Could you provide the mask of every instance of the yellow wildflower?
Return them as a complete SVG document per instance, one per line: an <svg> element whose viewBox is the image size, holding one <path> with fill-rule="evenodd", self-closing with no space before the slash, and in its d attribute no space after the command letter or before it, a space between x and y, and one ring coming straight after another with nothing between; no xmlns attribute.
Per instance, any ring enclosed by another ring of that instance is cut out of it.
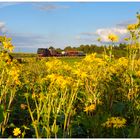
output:
<svg viewBox="0 0 140 140"><path fill-rule="evenodd" d="M96 105L94 104L91 105L84 108L85 113L86 112L91 112L95 110L96 109Z"/></svg>
<svg viewBox="0 0 140 140"><path fill-rule="evenodd" d="M20 128L14 128L13 132L14 136L17 136L21 134L21 132Z"/></svg>
<svg viewBox="0 0 140 140"><path fill-rule="evenodd" d="M46 78L50 80L51 84L54 84L59 87L63 89L70 85L71 85L71 84L73 80L71 77L66 77L61 75L55 74L51 74L46 77Z"/></svg>
<svg viewBox="0 0 140 140"><path fill-rule="evenodd" d="M7 64L11 64L12 61L9 59L8 61L7 59Z"/></svg>
<svg viewBox="0 0 140 140"><path fill-rule="evenodd" d="M39 96L40 100L44 100L45 98L44 94L42 93L40 93Z"/></svg>
<svg viewBox="0 0 140 140"><path fill-rule="evenodd" d="M32 99L35 99L36 95L34 92L32 95Z"/></svg>
<svg viewBox="0 0 140 140"><path fill-rule="evenodd" d="M81 72L81 78L83 79L87 77L88 76L86 72Z"/></svg>
<svg viewBox="0 0 140 140"><path fill-rule="evenodd" d="M128 30L135 30L137 28L137 24L129 24L127 27Z"/></svg>
<svg viewBox="0 0 140 140"><path fill-rule="evenodd" d="M84 62L85 61L89 63L92 63L96 57L96 53L91 53L93 54L88 55L84 58Z"/></svg>
<svg viewBox="0 0 140 140"><path fill-rule="evenodd" d="M13 66L9 71L10 72L8 72L11 77L12 75L13 81L15 81L16 84L20 85L19 76L20 71L17 67Z"/></svg>
<svg viewBox="0 0 140 140"><path fill-rule="evenodd" d="M139 78L140 76L140 71L137 71L136 74Z"/></svg>
<svg viewBox="0 0 140 140"><path fill-rule="evenodd" d="M113 34L109 34L108 37L108 39L112 41L113 42L117 42L119 40L117 35Z"/></svg>
<svg viewBox="0 0 140 140"><path fill-rule="evenodd" d="M107 127L110 128L108 127L119 128L124 127L126 123L126 119L125 119L121 117L111 117L110 119L109 117L105 123L103 123L103 126Z"/></svg>
<svg viewBox="0 0 140 140"><path fill-rule="evenodd" d="M20 107L21 109L25 110L27 106L26 104L21 104Z"/></svg>
<svg viewBox="0 0 140 140"><path fill-rule="evenodd" d="M10 41L4 41L3 44L5 49L9 49L11 53L13 51L14 47L11 43Z"/></svg>
<svg viewBox="0 0 140 140"><path fill-rule="evenodd" d="M123 67L122 66L126 68L128 65L128 60L124 57L122 57L118 59L118 63L115 65L117 65L117 69L118 67L119 69Z"/></svg>

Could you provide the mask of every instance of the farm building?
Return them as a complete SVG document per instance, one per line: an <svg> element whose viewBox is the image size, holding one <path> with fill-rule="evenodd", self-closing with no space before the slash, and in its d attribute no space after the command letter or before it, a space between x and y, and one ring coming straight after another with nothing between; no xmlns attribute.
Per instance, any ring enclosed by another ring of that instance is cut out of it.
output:
<svg viewBox="0 0 140 140"><path fill-rule="evenodd" d="M38 48L37 53L39 57L42 57L51 56L50 50L46 48Z"/></svg>

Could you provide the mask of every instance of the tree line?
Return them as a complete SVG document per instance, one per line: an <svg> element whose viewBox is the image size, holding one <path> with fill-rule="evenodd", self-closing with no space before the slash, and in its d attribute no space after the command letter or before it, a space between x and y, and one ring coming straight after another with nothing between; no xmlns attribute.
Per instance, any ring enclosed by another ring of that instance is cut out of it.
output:
<svg viewBox="0 0 140 140"><path fill-rule="evenodd" d="M56 48L57 53L58 52L67 51L82 51L86 54L96 53L99 54L103 54L104 51L106 51L107 55L109 50L108 49L109 45L102 45L100 46L93 44L90 45L81 45L78 47L66 46L63 50L60 48ZM120 43L119 45L114 45L113 49L113 53L115 57L123 57L127 55L127 44L123 43L125 44ZM49 48L53 48L52 46Z"/></svg>

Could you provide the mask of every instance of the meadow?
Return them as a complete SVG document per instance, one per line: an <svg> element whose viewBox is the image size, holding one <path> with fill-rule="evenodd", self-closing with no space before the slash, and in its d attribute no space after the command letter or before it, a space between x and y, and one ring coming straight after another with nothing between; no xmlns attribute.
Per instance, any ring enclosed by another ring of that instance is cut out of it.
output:
<svg viewBox="0 0 140 140"><path fill-rule="evenodd" d="M84 57L67 58L69 57L61 58L49 57L37 60L35 54L12 54L17 58L22 57L22 62L20 63L15 59L12 60L9 55L12 51L14 47L11 42L11 39L4 36L0 37L1 46L0 59L0 136L2 138L139 138L140 136L140 58L138 57L140 48L139 36L140 32L139 30L140 26L140 15L137 14L138 23L128 25L127 28L131 36L125 39L128 43L126 50L127 52L127 57L114 58L113 51L113 47L119 38L113 34L109 34L108 37L112 43L108 48L104 48L104 53L100 57L95 52Z"/></svg>

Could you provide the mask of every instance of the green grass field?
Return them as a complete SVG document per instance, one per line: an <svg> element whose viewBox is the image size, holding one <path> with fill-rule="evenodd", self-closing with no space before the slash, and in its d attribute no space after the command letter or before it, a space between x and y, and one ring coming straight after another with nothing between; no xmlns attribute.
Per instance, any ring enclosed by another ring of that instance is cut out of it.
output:
<svg viewBox="0 0 140 140"><path fill-rule="evenodd" d="M13 57L18 59L19 58L20 58L26 61L28 58L37 58L37 54L35 53L11 53L11 54ZM55 57L69 64L74 64L74 62L79 62L85 57ZM47 56L46 59L48 58Z"/></svg>
<svg viewBox="0 0 140 140"><path fill-rule="evenodd" d="M11 53L11 55L15 58L23 58L32 57L36 57L38 55L35 53Z"/></svg>
<svg viewBox="0 0 140 140"><path fill-rule="evenodd" d="M58 58L61 60L68 63L69 64L74 64L75 62L79 62L85 57L60 57L62 58Z"/></svg>

